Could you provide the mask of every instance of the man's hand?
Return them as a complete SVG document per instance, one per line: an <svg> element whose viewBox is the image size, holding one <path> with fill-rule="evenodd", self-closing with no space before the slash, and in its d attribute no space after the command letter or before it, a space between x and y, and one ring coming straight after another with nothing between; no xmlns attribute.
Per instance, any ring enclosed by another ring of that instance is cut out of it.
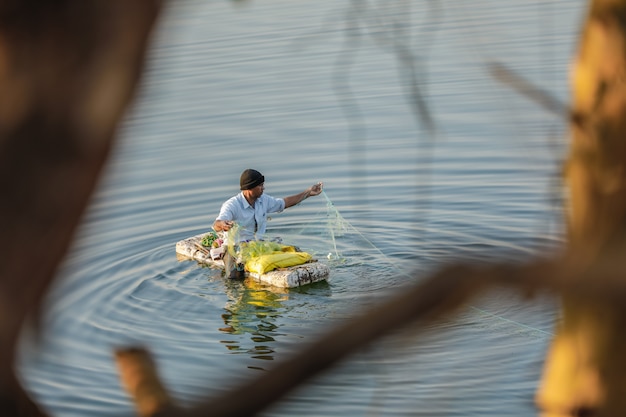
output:
<svg viewBox="0 0 626 417"><path fill-rule="evenodd" d="M234 225L234 221L224 220L216 220L213 225L213 229L219 232L220 231L228 231Z"/></svg>
<svg viewBox="0 0 626 417"><path fill-rule="evenodd" d="M322 192L323 188L323 184L324 183L320 182L316 184L315 184L309 188L308 195L310 196L314 196L318 195Z"/></svg>
<svg viewBox="0 0 626 417"><path fill-rule="evenodd" d="M319 182L301 192L301 193L284 198L285 204L285 208L291 207L298 204L309 197L319 195L322 191L323 187L323 183Z"/></svg>

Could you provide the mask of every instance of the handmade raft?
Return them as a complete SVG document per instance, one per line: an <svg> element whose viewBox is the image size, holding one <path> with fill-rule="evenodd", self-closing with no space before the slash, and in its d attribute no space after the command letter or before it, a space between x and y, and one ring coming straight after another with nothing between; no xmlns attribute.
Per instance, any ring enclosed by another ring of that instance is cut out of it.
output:
<svg viewBox="0 0 626 417"><path fill-rule="evenodd" d="M246 276L256 281L277 287L286 288L298 287L304 285L320 281L326 280L331 272L328 266L313 259L312 261L299 265L277 269L261 274L246 271ZM224 262L220 259L213 259L210 254L209 248L202 246L201 241L205 234L197 235L177 242L176 247L176 253L186 258L192 259L204 264L222 269L224 269Z"/></svg>

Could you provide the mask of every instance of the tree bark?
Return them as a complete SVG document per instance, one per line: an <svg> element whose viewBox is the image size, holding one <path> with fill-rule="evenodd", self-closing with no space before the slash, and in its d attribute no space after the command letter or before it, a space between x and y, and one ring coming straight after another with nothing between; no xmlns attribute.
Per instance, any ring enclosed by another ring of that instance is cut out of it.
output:
<svg viewBox="0 0 626 417"><path fill-rule="evenodd" d="M619 255L616 248L622 248L626 239L626 0L593 0L590 4L572 74L573 104L570 153L565 175L569 191L569 203L567 209L569 249L575 267L583 270L607 254ZM547 416L575 415L622 416L626 408L626 307L622 300L608 299L599 300L582 295L569 295L562 297L562 314L557 333L546 360L543 378L536 400Z"/></svg>

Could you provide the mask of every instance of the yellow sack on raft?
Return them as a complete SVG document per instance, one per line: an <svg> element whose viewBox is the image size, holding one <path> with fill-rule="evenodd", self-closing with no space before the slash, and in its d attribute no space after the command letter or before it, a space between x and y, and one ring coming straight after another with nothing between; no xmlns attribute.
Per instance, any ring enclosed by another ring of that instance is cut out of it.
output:
<svg viewBox="0 0 626 417"><path fill-rule="evenodd" d="M304 252L273 252L275 253L264 254L257 257L250 258L245 264L245 269L250 272L261 274L271 271L277 268L283 268L302 264L307 262L313 258L311 254Z"/></svg>

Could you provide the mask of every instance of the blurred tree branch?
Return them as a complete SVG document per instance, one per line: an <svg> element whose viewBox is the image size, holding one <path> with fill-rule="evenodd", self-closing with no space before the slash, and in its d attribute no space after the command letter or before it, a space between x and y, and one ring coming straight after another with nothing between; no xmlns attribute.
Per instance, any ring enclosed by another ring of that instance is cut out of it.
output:
<svg viewBox="0 0 626 417"><path fill-rule="evenodd" d="M450 265L424 279L422 283L404 288L377 306L349 320L302 349L291 358L278 364L270 371L213 400L190 409L182 409L169 402L163 403L160 384L152 367L143 365L151 363L148 351L130 350L131 356L125 351L118 352L118 357L125 356L118 364L122 373L126 388L141 411L141 404L160 404L162 408L153 414L140 412L140 416L181 417L197 417L211 415L223 417L256 415L306 381L323 372L368 344L409 324L418 324L412 328L415 338L424 325L450 314L489 287L508 288L530 298L539 292L583 298L591 302L602 303L620 311L626 310L622 300L626 297L626 286L621 269L623 265L622 254L626 248L622 246L600 257L592 264L582 263L573 255L557 259L538 261L523 265L502 264L490 265ZM140 373L129 378L134 371ZM139 390L140 380L144 387Z"/></svg>
<svg viewBox="0 0 626 417"><path fill-rule="evenodd" d="M28 416L43 415L18 384L14 374L15 347L20 330L28 318L36 320L42 300L67 249L108 155L118 123L132 97L141 73L150 32L160 9L160 0L63 0L57 1L25 0L3 0L0 4L0 169L0 217L2 224L0 236L0 309L0 409L6 416ZM34 246L46 248L33 259Z"/></svg>

